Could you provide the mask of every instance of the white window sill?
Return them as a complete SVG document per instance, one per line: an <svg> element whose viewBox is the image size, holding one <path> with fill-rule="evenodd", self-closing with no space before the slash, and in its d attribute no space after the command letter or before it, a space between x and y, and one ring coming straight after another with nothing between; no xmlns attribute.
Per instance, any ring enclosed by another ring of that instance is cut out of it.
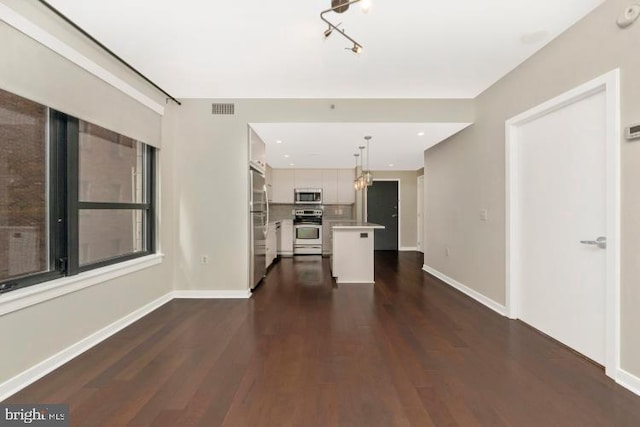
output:
<svg viewBox="0 0 640 427"><path fill-rule="evenodd" d="M141 270L161 264L164 257L163 253L150 255L84 272L74 276L65 277L16 290L0 295L0 316L74 292Z"/></svg>

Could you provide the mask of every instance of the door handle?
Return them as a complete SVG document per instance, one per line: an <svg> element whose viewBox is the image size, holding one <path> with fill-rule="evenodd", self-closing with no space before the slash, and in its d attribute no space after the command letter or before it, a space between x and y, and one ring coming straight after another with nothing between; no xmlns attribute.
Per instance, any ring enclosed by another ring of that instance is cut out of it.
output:
<svg viewBox="0 0 640 427"><path fill-rule="evenodd" d="M392 218L396 218L398 215L397 214L393 214L392 217Z"/></svg>
<svg viewBox="0 0 640 427"><path fill-rule="evenodd" d="M582 244L596 246L601 249L606 249L607 245L607 241L606 237L602 236L599 236L595 241L593 240L581 240L580 243Z"/></svg>

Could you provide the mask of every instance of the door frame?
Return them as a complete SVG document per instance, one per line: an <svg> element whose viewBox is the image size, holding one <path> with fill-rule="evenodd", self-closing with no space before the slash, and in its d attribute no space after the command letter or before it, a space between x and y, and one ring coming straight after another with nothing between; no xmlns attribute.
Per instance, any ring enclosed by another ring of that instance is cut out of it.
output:
<svg viewBox="0 0 640 427"><path fill-rule="evenodd" d="M418 231L418 235L419 241L416 242L416 247L418 252L424 253L424 240L425 229L424 225L425 221L425 203L426 199L424 196L424 174L417 177L417 181L416 185L417 189L417 201L422 198L422 207L418 202L417 205L418 210L417 214L418 224L417 223Z"/></svg>
<svg viewBox="0 0 640 427"><path fill-rule="evenodd" d="M519 318L520 312L519 301L521 284L518 279L521 258L518 249L521 238L518 231L520 224L518 182L520 175L518 164L519 146L519 127L539 118L598 93L604 92L606 101L606 222L607 244L606 262L605 335L605 370L607 375L615 379L620 365L620 224L620 82L619 69L615 69L518 115L507 120L505 124L506 138L506 253L506 304L508 316L513 319Z"/></svg>
<svg viewBox="0 0 640 427"><path fill-rule="evenodd" d="M397 250L400 251L401 245L401 222L402 224L401 217L401 180L398 178L374 178L373 181L393 181L397 182L398 192L398 240L397 244L398 248ZM364 192L364 218L368 223L368 186Z"/></svg>

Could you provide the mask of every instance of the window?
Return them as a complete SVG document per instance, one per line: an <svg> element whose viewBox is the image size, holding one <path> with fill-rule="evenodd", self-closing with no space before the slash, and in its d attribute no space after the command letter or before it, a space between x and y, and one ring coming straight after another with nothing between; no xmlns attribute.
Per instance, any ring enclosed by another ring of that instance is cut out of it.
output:
<svg viewBox="0 0 640 427"><path fill-rule="evenodd" d="M41 282L149 254L154 252L154 178L155 150L148 145L93 124L71 117L0 89L0 293Z"/></svg>
<svg viewBox="0 0 640 427"><path fill-rule="evenodd" d="M81 270L93 265L108 263L112 260L133 257L150 252L152 231L151 196L151 181L153 161L152 148L140 142L84 121L79 121L78 156L79 195L78 200L78 243L82 249L79 254L78 266Z"/></svg>
<svg viewBox="0 0 640 427"><path fill-rule="evenodd" d="M49 233L49 195L48 191L49 177L47 173L49 166L47 159L49 155L48 136L48 111L46 107L0 90L0 284L24 276L47 273L53 270L50 238Z"/></svg>

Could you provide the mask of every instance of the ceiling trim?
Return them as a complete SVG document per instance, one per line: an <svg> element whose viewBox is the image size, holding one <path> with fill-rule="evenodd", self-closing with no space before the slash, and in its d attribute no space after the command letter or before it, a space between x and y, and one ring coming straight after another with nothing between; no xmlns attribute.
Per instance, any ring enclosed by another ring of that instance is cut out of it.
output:
<svg viewBox="0 0 640 427"><path fill-rule="evenodd" d="M66 59L135 100L152 110L160 115L164 115L164 107L129 84L71 47L4 4L0 3L0 20L56 53Z"/></svg>

